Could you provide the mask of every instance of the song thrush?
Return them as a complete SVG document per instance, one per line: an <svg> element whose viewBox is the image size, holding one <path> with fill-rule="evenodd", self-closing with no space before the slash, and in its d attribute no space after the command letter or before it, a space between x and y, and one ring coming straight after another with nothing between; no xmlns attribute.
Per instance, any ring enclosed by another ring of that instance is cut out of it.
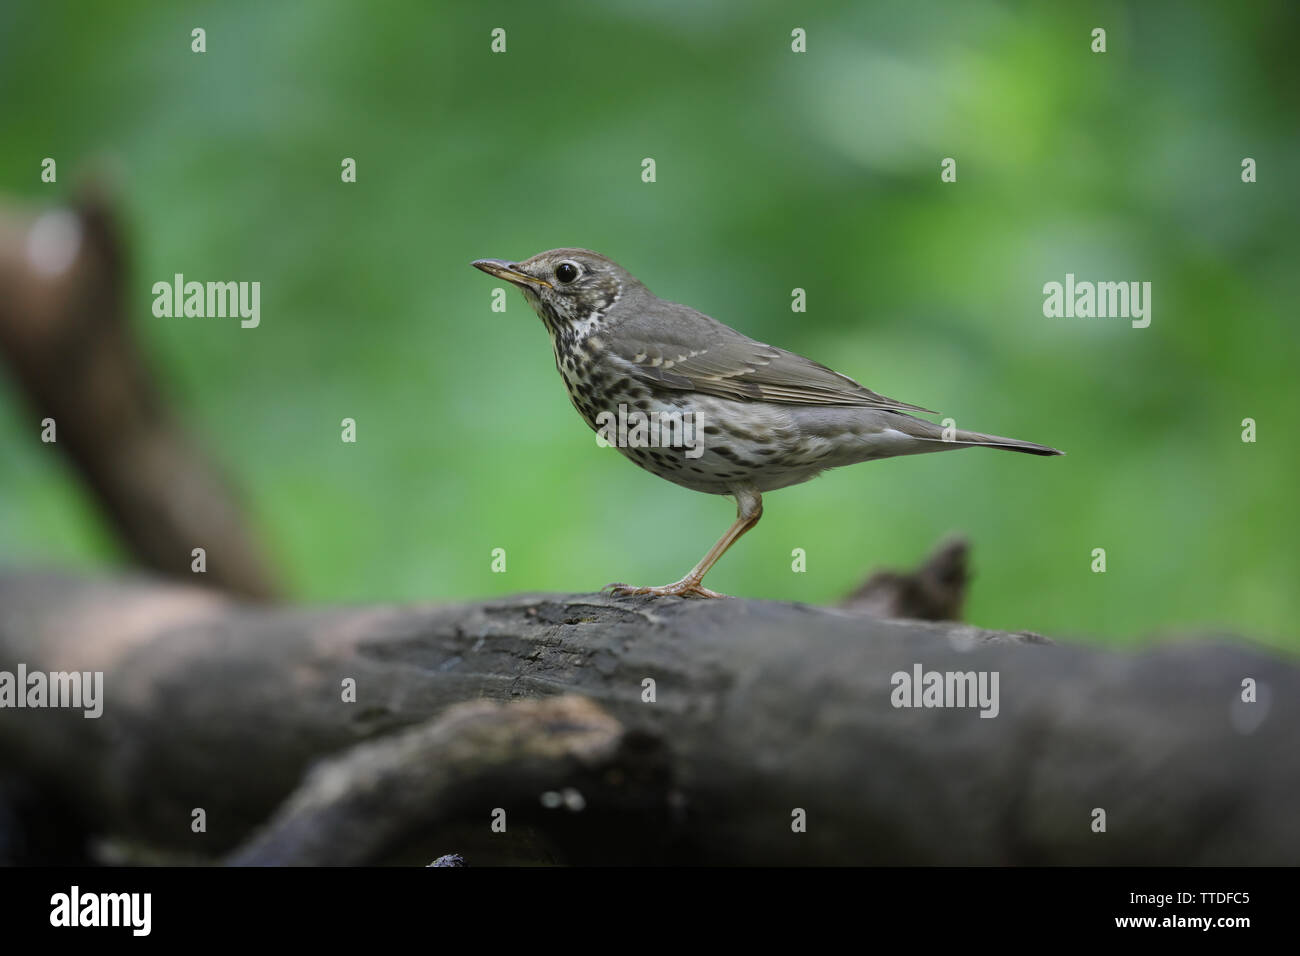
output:
<svg viewBox="0 0 1300 956"><path fill-rule="evenodd" d="M659 299L625 269L602 255L584 249L555 249L516 263L483 258L472 265L517 286L546 326L552 341L556 363L572 402L588 425L604 435L613 421L664 421L671 441L646 441L647 431L634 428L630 440L616 442L621 452L641 467L672 482L697 491L735 497L739 508L735 523L683 579L662 587L609 586L615 593L723 597L700 583L707 572L735 541L758 522L762 513L761 493L807 481L828 468L896 456L980 446L1044 455L1064 454L1044 445L962 430L945 435L942 427L906 413L936 413L879 395L847 377L800 355L753 340L693 308ZM702 441L691 443L686 422L702 433Z"/></svg>

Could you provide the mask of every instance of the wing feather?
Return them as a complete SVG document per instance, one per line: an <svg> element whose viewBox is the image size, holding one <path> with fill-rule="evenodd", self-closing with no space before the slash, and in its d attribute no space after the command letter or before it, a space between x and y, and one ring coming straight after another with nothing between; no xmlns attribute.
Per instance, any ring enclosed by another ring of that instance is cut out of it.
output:
<svg viewBox="0 0 1300 956"><path fill-rule="evenodd" d="M693 309L672 303L662 303L668 309L651 320L643 315L622 320L608 346L626 372L648 384L677 390L694 391L739 401L761 401L786 404L845 405L934 414L930 410L883 396L843 375L798 354L753 340Z"/></svg>

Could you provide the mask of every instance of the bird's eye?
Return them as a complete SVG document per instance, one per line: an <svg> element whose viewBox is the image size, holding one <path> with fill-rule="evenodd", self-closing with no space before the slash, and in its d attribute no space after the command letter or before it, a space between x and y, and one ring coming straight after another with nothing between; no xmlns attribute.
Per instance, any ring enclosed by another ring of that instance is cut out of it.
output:
<svg viewBox="0 0 1300 956"><path fill-rule="evenodd" d="M556 267L555 274L558 281L565 284L570 283L578 277L579 271L577 265L571 262L566 261L561 263Z"/></svg>

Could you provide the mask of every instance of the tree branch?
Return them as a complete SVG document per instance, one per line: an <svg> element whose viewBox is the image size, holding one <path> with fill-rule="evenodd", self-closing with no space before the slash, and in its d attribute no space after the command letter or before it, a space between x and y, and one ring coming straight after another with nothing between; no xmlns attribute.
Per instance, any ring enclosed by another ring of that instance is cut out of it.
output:
<svg viewBox="0 0 1300 956"><path fill-rule="evenodd" d="M54 419L57 439L55 446L65 452L134 558L144 566L177 578L191 578L191 549L202 546L206 553L206 584L242 595L265 599L278 591L274 579L232 493L209 460L196 449L165 410L127 316L129 270L119 228L106 203L91 196L73 210L49 211L38 217L0 211L0 346L33 410L32 436L39 434L41 419Z"/></svg>

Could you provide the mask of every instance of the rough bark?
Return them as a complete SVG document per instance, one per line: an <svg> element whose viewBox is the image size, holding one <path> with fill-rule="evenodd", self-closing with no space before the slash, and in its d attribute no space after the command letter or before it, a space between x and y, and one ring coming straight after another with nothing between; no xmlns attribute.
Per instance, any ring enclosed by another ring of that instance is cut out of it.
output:
<svg viewBox="0 0 1300 956"><path fill-rule="evenodd" d="M417 607L265 608L150 580L95 582L72 578L0 573L0 668L104 670L107 704L100 720L54 710L0 710L0 764L69 809L68 823L142 852L244 863L423 863L460 853L471 866L499 862L1278 864L1300 863L1300 765L1292 740L1300 719L1300 673L1293 662L1228 639L1188 641L1122 654L956 624L884 620L832 609L741 600L707 602L591 595L520 596L471 604ZM925 670L998 673L999 715L985 720L972 708L898 708L891 703L893 673ZM1258 703L1240 701L1245 677L1258 683ZM207 812L207 833L191 832L191 810ZM340 699L343 679L356 679L357 702ZM507 832L490 830L496 809L506 810ZM792 813L806 812L807 832L792 832ZM1094 832L1097 808L1105 810L1106 832ZM655 702L644 700L646 679L654 680Z"/></svg>

